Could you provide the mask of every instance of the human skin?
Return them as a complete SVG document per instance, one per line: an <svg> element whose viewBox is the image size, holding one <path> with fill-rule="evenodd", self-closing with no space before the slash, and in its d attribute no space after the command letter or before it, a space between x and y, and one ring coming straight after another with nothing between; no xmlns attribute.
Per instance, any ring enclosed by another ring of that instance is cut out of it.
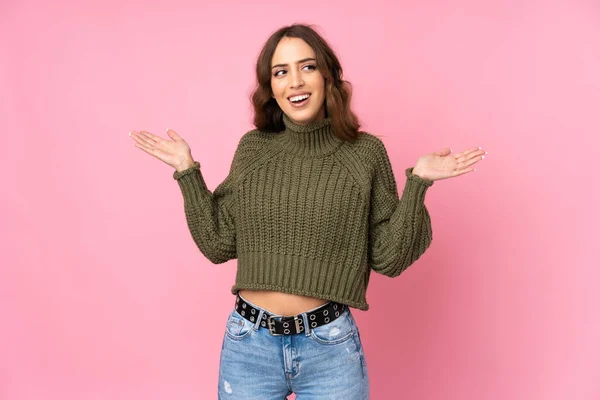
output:
<svg viewBox="0 0 600 400"><path fill-rule="evenodd" d="M296 124L305 125L325 118L325 79L316 66L315 54L312 48L300 38L284 38L279 42L271 61L271 87L273 96L284 113ZM479 147L474 147L459 153L453 153L449 147L436 152L429 153L419 158L413 170L413 174L431 181L455 177L474 171L473 164L483 159L486 152ZM190 168L194 162L189 145L174 131L167 128L167 134L173 140L169 141L145 131L131 131L130 136L136 141L135 146L180 171ZM275 314L288 316L302 313L326 303L324 299L266 290L254 290L242 289L239 293L250 302ZM294 107L289 98L302 94L311 94L303 107Z"/></svg>

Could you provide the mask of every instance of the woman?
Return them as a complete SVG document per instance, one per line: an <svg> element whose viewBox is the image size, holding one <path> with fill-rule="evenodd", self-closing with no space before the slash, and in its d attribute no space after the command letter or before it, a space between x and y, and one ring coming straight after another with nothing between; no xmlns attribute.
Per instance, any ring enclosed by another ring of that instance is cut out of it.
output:
<svg viewBox="0 0 600 400"><path fill-rule="evenodd" d="M437 180L458 176L474 170L471 166L483 158L484 150L476 147L457 154L446 149L420 157L414 167L405 169L407 180L400 200L388 155L382 141L372 134L359 131L359 123L350 108L351 86L342 79L342 69L336 56L326 41L309 26L294 25L277 30L267 41L258 58L256 69L258 85L252 96L255 129L243 135L238 145L227 178L211 193L205 185L198 162L194 161L188 144L173 130L167 130L169 141L147 132L131 132L137 147L177 169L173 175L181 188L189 230L200 251L215 264L238 258L236 281L231 290L237 297L228 319L222 345L219 376L219 399L283 399L294 391L299 400L322 399L367 399L369 395L369 378L359 332L349 307L367 310L366 292L371 270L392 277L397 276L425 252L432 240L431 221L424 203L425 192Z"/></svg>

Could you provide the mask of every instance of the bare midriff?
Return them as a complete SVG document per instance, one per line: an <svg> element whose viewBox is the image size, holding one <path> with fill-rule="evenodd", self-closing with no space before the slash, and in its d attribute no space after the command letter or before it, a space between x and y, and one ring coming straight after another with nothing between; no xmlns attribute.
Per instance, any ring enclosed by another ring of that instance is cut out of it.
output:
<svg viewBox="0 0 600 400"><path fill-rule="evenodd" d="M328 302L327 300L317 298L279 292L275 291L255 290L242 289L238 292L243 298L251 303L264 309L273 314L288 316L295 315L318 307Z"/></svg>

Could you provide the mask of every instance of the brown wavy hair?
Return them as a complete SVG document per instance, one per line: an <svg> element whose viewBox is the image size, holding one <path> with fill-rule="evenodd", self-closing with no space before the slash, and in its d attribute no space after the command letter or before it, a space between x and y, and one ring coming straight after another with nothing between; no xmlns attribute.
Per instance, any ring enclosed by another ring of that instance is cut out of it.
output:
<svg viewBox="0 0 600 400"><path fill-rule="evenodd" d="M325 78L325 115L332 118L332 130L335 135L344 140L354 141L359 135L360 122L350 107L352 92L351 83L342 79L342 68L336 54L325 40L310 25L294 24L279 29L268 38L259 55L256 64L256 87L251 96L254 112L253 123L257 129L266 132L279 132L285 129L283 121L283 112L272 95L271 82L271 63L275 50L281 39L285 37L301 38L315 51L317 68Z"/></svg>

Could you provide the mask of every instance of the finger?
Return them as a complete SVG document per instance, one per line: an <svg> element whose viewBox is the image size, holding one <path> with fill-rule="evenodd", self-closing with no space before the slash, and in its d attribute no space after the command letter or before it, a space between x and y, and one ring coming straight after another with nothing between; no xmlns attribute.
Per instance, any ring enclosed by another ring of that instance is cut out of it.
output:
<svg viewBox="0 0 600 400"><path fill-rule="evenodd" d="M471 153L472 152L476 151L480 149L479 147L473 147L475 148L470 148L464 151L459 153L455 153L455 157L462 157L467 155Z"/></svg>
<svg viewBox="0 0 600 400"><path fill-rule="evenodd" d="M479 157L472 158L468 160L461 163L460 164L460 168L463 169L468 167L476 163L481 160L481 157L477 156Z"/></svg>
<svg viewBox="0 0 600 400"><path fill-rule="evenodd" d="M474 168L470 168L466 170L463 170L460 175L462 175L474 172L475 170Z"/></svg>
<svg viewBox="0 0 600 400"><path fill-rule="evenodd" d="M139 132L147 138L147 139L152 141L153 142L157 143L164 139L162 139L162 138L149 132L145 131L143 131Z"/></svg>
<svg viewBox="0 0 600 400"><path fill-rule="evenodd" d="M459 175L463 173L465 173L463 170L482 160L484 157L484 155L478 155L479 152L473 154L476 154L471 156L468 159L460 161L457 165L457 170L459 171ZM473 169L470 169L466 172L470 172L474 171L474 167Z"/></svg>
<svg viewBox="0 0 600 400"><path fill-rule="evenodd" d="M138 131L130 131L129 134L129 136L135 139L140 136Z"/></svg>
<svg viewBox="0 0 600 400"><path fill-rule="evenodd" d="M477 161L481 160L485 158L485 154L487 154L488 153L481 149L476 151L468 153L465 157L465 161L473 160L473 159Z"/></svg>
<svg viewBox="0 0 600 400"><path fill-rule="evenodd" d="M452 177L454 177L462 175L475 171L475 168L459 168L461 169L457 169L452 173Z"/></svg>
<svg viewBox="0 0 600 400"><path fill-rule="evenodd" d="M449 148L445 148L439 151L440 152L435 152L434 155L439 156L446 156L448 155L453 151Z"/></svg>
<svg viewBox="0 0 600 400"><path fill-rule="evenodd" d="M176 140L181 140L181 137L173 130L169 128L167 128L166 131L170 138L171 137L173 140L178 141Z"/></svg>
<svg viewBox="0 0 600 400"><path fill-rule="evenodd" d="M149 147L154 147L154 146L156 142L153 141L145 135L140 132L131 136L140 144L144 144Z"/></svg>
<svg viewBox="0 0 600 400"><path fill-rule="evenodd" d="M457 162L463 162L471 159L472 158L483 159L482 155L487 154L487 153L479 147L475 147L477 148L472 148L465 151L454 156L457 158Z"/></svg>
<svg viewBox="0 0 600 400"><path fill-rule="evenodd" d="M134 146L139 148L145 152L157 158L162 160L161 155L162 152L154 147L147 146L146 144L142 143L135 143Z"/></svg>
<svg viewBox="0 0 600 400"><path fill-rule="evenodd" d="M152 150L146 146L140 143L134 143L134 146L144 151L145 152L154 156L154 154L152 154Z"/></svg>

